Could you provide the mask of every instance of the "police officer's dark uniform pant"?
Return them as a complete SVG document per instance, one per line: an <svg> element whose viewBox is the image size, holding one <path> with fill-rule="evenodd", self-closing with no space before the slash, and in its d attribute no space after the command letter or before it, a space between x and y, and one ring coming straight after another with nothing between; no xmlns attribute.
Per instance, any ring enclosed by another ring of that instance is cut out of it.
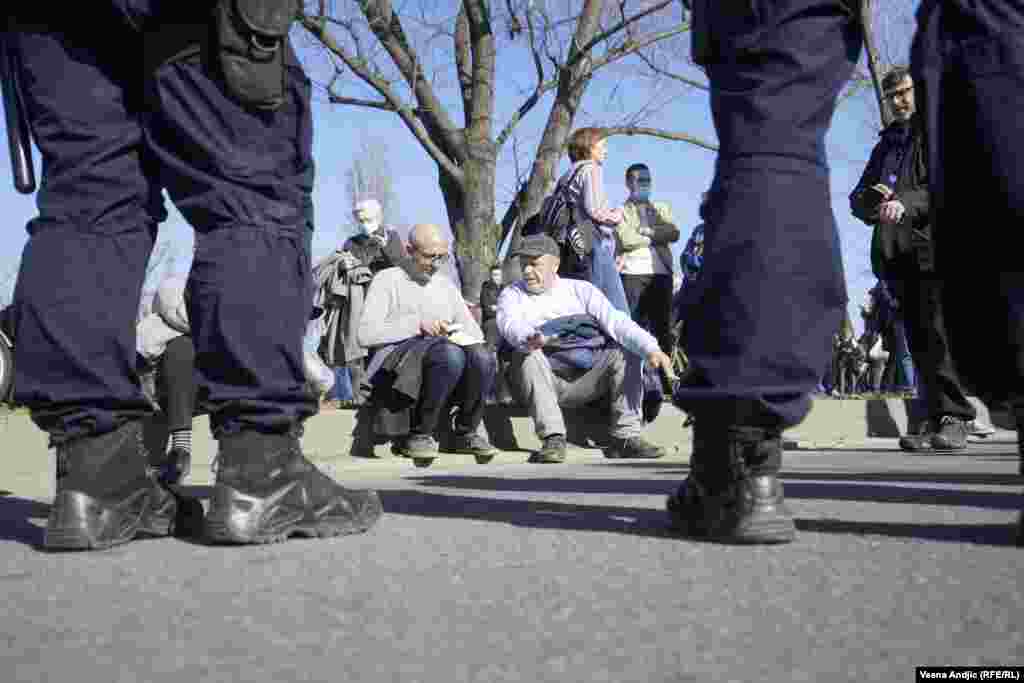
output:
<svg viewBox="0 0 1024 683"><path fill-rule="evenodd" d="M43 155L43 177L38 197L39 217L31 221L15 293L18 347L16 400L30 407L34 421L57 442L107 431L150 412L135 373L135 322L146 265L164 211L161 196L163 188L196 231L196 249L188 284L190 318L195 346L199 399L211 413L215 437L247 430L285 433L315 411L315 403L303 387L301 340L311 307L310 257L305 237L304 197L310 192L311 152L310 84L296 62L287 71L287 101L274 113L253 113L227 97L196 60L166 63L152 76L143 70L143 31L154 19L154 2L136 1L94 4L88 13L65 17L47 8L45 23L21 22L15 45L34 138ZM201 3L194 20L204 21L210 3Z"/></svg>
<svg viewBox="0 0 1024 683"><path fill-rule="evenodd" d="M952 354L965 381L990 399L1024 399L1024 262L1019 244L1024 215L1024 106L1024 9L1019 2L1007 0L944 1L924 0L918 14L919 27L911 55L919 108L925 113L939 277L944 280L943 299Z"/></svg>
<svg viewBox="0 0 1024 683"><path fill-rule="evenodd" d="M832 334L839 326L847 299L838 236L831 206L824 140L839 91L851 74L860 52L861 32L839 0L757 0L741 3L706 1L709 32L717 51L707 69L711 84L712 111L721 146L708 208L702 275L686 290L684 346L696 373L677 394L677 402L699 420L711 410L717 421L780 430L799 423L810 410L810 394L830 360Z"/></svg>

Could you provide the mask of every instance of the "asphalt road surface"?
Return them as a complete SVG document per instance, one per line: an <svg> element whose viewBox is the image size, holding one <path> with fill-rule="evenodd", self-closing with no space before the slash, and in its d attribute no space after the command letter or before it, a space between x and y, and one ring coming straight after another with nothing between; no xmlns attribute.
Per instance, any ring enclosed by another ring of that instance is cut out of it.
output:
<svg viewBox="0 0 1024 683"><path fill-rule="evenodd" d="M775 547L737 547L676 538L667 528L663 500L687 472L685 453L657 461L610 461L584 451L562 465L529 465L519 461L486 466L458 463L418 471L400 460L361 469L360 462L342 458L323 464L340 479L381 490L387 513L379 525L363 536L256 547L218 547L179 538L140 540L104 553L50 554L39 550L49 504L31 491L5 491L0 498L0 682L378 681L448 683L453 682L912 681L916 665L1024 665L1024 549L1014 545L1017 517L1024 501L1013 439L971 446L969 456L913 457L900 454L893 440L865 441L860 447L786 453L785 488L799 531L796 543ZM201 471L190 493L201 498L209 491Z"/></svg>

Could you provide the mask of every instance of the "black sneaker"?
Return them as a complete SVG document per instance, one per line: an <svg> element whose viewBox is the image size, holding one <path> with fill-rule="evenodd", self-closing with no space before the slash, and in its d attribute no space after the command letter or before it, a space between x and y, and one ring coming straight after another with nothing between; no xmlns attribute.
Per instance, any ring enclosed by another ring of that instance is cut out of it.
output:
<svg viewBox="0 0 1024 683"><path fill-rule="evenodd" d="M544 438L541 449L535 452L529 459L529 463L538 463L551 464L564 462L567 451L567 445L565 436L561 434L553 434Z"/></svg>
<svg viewBox="0 0 1024 683"><path fill-rule="evenodd" d="M639 436L622 439L614 438L611 446L604 451L604 457L611 459L658 459L665 455L664 450L652 444Z"/></svg>
<svg viewBox="0 0 1024 683"><path fill-rule="evenodd" d="M454 435L453 440L453 452L458 453L464 453L472 455L476 458L478 462L484 463L489 461L500 452L497 448L490 444L488 440L476 432L472 432L464 435Z"/></svg>
<svg viewBox="0 0 1024 683"><path fill-rule="evenodd" d="M432 437L428 435L418 434L412 434L405 438L398 440L393 448L393 452L400 456L414 459L427 458L433 458L437 457L439 449L437 441Z"/></svg>
<svg viewBox="0 0 1024 683"><path fill-rule="evenodd" d="M781 460L781 438L779 434L753 428L721 428L718 433L707 434L705 429L698 427L702 433L699 440L695 437L695 451L691 461L691 473L676 493L668 498L667 508L672 526L687 535L723 542L761 544L791 542L795 536L795 527L792 516L784 501L783 487L777 476ZM708 468L709 462L719 469L713 479Z"/></svg>
<svg viewBox="0 0 1024 683"><path fill-rule="evenodd" d="M917 453L928 452L933 451L932 442L932 438L936 432L935 427L935 422L929 419L922 422L916 433L907 434L899 438L899 445L902 451Z"/></svg>
<svg viewBox="0 0 1024 683"><path fill-rule="evenodd" d="M212 541L222 543L267 543L283 541L292 536L327 537L366 532L382 515L381 501L375 491L346 489L318 470L302 453L297 436L244 432L221 440L217 460L216 480L206 520L207 536Z"/></svg>
<svg viewBox="0 0 1024 683"><path fill-rule="evenodd" d="M109 433L82 438L58 446L56 495L51 507L43 544L48 550L102 550L131 541L139 535L165 536L173 532L177 503L173 495L158 483L147 465L148 458L140 422L134 420Z"/></svg>
<svg viewBox="0 0 1024 683"><path fill-rule="evenodd" d="M934 450L943 452L960 451L967 449L968 435L966 423L964 419L952 416L942 416L938 423L938 428L931 438L931 445Z"/></svg>

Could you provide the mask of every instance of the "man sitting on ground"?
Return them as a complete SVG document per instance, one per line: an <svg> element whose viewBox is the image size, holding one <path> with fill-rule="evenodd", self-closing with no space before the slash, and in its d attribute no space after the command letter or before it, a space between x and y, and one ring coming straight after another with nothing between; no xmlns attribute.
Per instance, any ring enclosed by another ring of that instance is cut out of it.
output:
<svg viewBox="0 0 1024 683"><path fill-rule="evenodd" d="M510 378L535 422L535 430L544 444L533 460L547 463L564 461L566 449L566 430L561 407L581 406L608 395L611 401L611 447L604 452L608 458L661 458L665 453L641 437L642 364L644 359L655 369L673 375L671 360L660 348L654 337L613 306L603 294L589 282L558 277L559 249L554 240L544 234L522 238L517 254L524 278L505 287L498 300L497 321L504 345L512 349L502 355L510 361Z"/></svg>
<svg viewBox="0 0 1024 683"><path fill-rule="evenodd" d="M438 445L433 436L453 398L458 411L454 426L456 451L487 457L497 452L479 431L484 413L484 398L491 393L495 375L495 361L484 345L483 334L452 280L437 271L448 256L448 245L437 225L418 224L410 232L410 260L408 268L394 267L380 271L373 280L368 291L358 329L359 344L374 351L367 373L369 383L374 386L373 401L388 388L407 397L416 404L394 420L389 436L407 435L396 443L395 452L416 459L437 457Z"/></svg>

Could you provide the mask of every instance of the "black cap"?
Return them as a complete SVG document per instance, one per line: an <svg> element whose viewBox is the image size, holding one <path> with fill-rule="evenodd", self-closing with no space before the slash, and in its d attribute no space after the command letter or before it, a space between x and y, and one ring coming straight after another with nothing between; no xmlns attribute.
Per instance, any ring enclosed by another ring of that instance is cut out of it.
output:
<svg viewBox="0 0 1024 683"><path fill-rule="evenodd" d="M537 234L525 237L521 239L519 246L512 255L515 256L524 256L530 258L545 255L560 256L560 250L554 239L547 235L543 234Z"/></svg>

